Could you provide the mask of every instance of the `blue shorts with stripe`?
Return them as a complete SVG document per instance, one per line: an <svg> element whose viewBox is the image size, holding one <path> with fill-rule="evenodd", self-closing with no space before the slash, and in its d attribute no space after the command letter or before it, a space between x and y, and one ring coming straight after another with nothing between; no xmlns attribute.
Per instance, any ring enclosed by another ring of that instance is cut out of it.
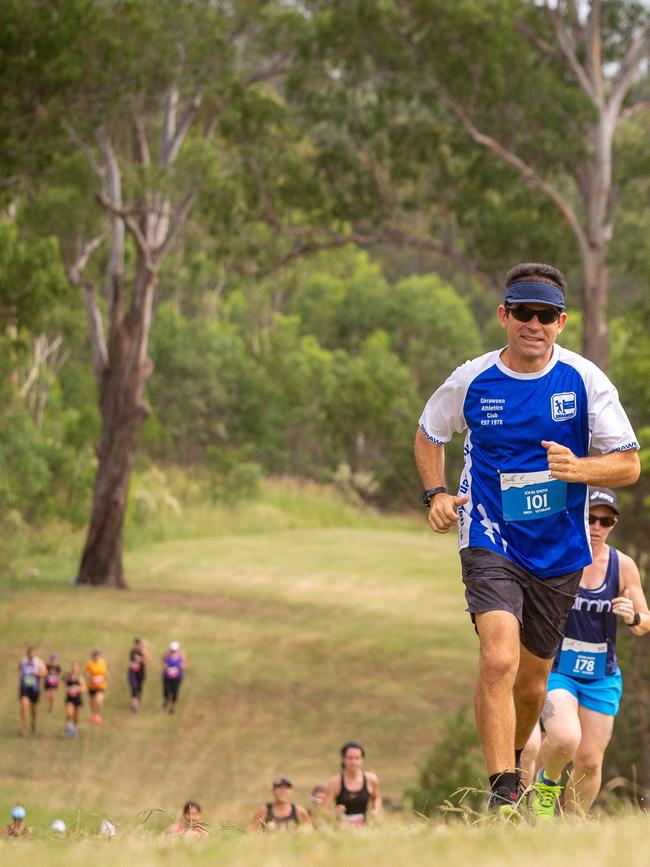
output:
<svg viewBox="0 0 650 867"><path fill-rule="evenodd" d="M547 694L554 690L561 689L569 692L576 697L579 705L591 710L607 715L616 716L618 712L622 693L622 676L619 668L613 674L593 680L578 679L556 672L550 672L547 687Z"/></svg>

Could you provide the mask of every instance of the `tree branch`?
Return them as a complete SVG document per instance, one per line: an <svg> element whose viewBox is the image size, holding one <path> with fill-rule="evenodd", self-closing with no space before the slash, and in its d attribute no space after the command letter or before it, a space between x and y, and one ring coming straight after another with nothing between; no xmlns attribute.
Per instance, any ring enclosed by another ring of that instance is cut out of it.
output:
<svg viewBox="0 0 650 867"><path fill-rule="evenodd" d="M167 134L171 133L171 137L167 138L164 146L161 152L161 164L164 166L172 165L175 161L192 124L201 106L203 98L201 93L197 93L192 98L186 107L177 125L175 123L176 111L174 107L173 119L174 117L174 129L167 129Z"/></svg>
<svg viewBox="0 0 650 867"><path fill-rule="evenodd" d="M643 100L629 106L620 113L617 122L617 127L637 114L650 109L650 100Z"/></svg>
<svg viewBox="0 0 650 867"><path fill-rule="evenodd" d="M514 28L520 32L524 36L541 51L546 54L551 55L555 54L556 47L545 40L536 33L535 30L523 21L515 20L513 23Z"/></svg>
<svg viewBox="0 0 650 867"><path fill-rule="evenodd" d="M107 293L111 314L114 306L119 304L122 295L125 267L125 232L124 223L113 210L108 209L111 214L111 242L108 266L108 285L109 289ZM121 173L112 142L106 129L102 124L97 131L97 139L104 161L102 181L102 191L101 200L111 203L112 208L119 209L122 205Z"/></svg>
<svg viewBox="0 0 650 867"><path fill-rule="evenodd" d="M151 162L151 156L143 118L137 107L133 104L131 112L133 123L133 131L134 149L137 162L146 169L150 168Z"/></svg>
<svg viewBox="0 0 650 867"><path fill-rule="evenodd" d="M169 226L165 237L158 247L154 251L154 255L157 261L160 261L174 242L184 225L196 197L196 190L191 188L176 208L169 222Z"/></svg>
<svg viewBox="0 0 650 867"><path fill-rule="evenodd" d="M625 97L637 74L641 63L648 51L649 45L649 32L647 27L634 41L630 46L613 81L611 95L609 101L608 109L614 118L618 115Z"/></svg>
<svg viewBox="0 0 650 867"><path fill-rule="evenodd" d="M85 143L78 134L71 123L66 120L65 127L72 142L82 151L86 158L94 173L103 181L104 177L104 169L97 161L90 146Z"/></svg>
<svg viewBox="0 0 650 867"><path fill-rule="evenodd" d="M97 198L100 203L113 217L120 219L133 236L144 259L147 268L153 272L156 270L151 248L147 240L129 209L121 208L116 207L113 203L102 194L98 194Z"/></svg>
<svg viewBox="0 0 650 867"><path fill-rule="evenodd" d="M91 255L104 240L106 234L102 234L87 242L76 260L68 270L68 278L73 285L84 290L84 298L89 322L93 360L93 368L96 376L99 381L108 364L108 355L101 313L98 306L94 286L84 273L85 268Z"/></svg>
<svg viewBox="0 0 650 867"><path fill-rule="evenodd" d="M576 213L569 203L556 188L545 180L530 166L522 159L490 136L478 130L464 108L452 98L439 83L434 83L434 91L441 100L457 117L473 140L493 153L502 161L518 171L521 176L532 186L536 188L554 202L571 227L577 239L583 254L589 249L588 240Z"/></svg>
<svg viewBox="0 0 650 867"><path fill-rule="evenodd" d="M59 334L50 344L46 335L42 334L35 339L33 350L34 361L19 391L21 399L25 398L29 391L36 381L41 369L46 363L48 358L59 349L63 342L63 337Z"/></svg>
<svg viewBox="0 0 650 867"><path fill-rule="evenodd" d="M476 262L464 253L447 244L407 232L396 225L374 231L366 231L354 228L349 231L339 232L318 227L289 225L274 219L262 219L280 233L297 240L293 248L271 267L260 272L260 276L265 276L278 270L297 258L318 252L353 244L363 247L379 245L388 245L400 248L410 248L422 250L456 261L465 269L478 274L489 284L491 279L481 271Z"/></svg>
<svg viewBox="0 0 650 867"><path fill-rule="evenodd" d="M561 15L558 10L546 5L547 14L555 32L557 41L560 48L571 69L585 92L596 106L603 107L603 101L596 88L594 83L589 77L586 71L579 61L574 48L564 29Z"/></svg>
<svg viewBox="0 0 650 867"><path fill-rule="evenodd" d="M249 73L244 82L244 86L247 87L255 83L268 80L276 76L288 72L290 68L290 64L293 54L288 54L280 55L272 60L268 65L259 68Z"/></svg>

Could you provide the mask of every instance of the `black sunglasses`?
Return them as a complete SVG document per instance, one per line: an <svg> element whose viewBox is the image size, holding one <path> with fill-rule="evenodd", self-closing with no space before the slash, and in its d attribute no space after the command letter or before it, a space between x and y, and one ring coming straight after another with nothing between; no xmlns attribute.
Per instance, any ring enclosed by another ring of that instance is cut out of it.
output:
<svg viewBox="0 0 650 867"><path fill-rule="evenodd" d="M510 312L517 321L526 323L531 321L534 316L537 316L539 323L545 325L550 324L559 320L562 311L556 308L536 310L526 306L519 305L517 306L506 306L506 313Z"/></svg>
<svg viewBox="0 0 650 867"><path fill-rule="evenodd" d="M610 517L605 517L594 515L589 515L588 520L589 525L594 525L598 522L604 528L611 528L616 524L618 519L614 516Z"/></svg>

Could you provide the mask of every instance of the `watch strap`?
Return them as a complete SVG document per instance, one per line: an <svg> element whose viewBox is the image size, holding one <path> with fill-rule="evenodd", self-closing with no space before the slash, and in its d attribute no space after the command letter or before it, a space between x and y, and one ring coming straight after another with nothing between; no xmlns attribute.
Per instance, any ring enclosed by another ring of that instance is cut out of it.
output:
<svg viewBox="0 0 650 867"><path fill-rule="evenodd" d="M448 493L448 489L444 486L440 486L425 490L424 490L422 494L422 501L425 506L429 507L431 499L435 496L440 493Z"/></svg>

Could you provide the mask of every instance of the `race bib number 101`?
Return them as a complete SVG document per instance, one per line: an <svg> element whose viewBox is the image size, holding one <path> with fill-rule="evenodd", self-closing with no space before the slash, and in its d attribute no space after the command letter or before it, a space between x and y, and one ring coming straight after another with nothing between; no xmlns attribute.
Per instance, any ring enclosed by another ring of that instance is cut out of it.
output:
<svg viewBox="0 0 650 867"><path fill-rule="evenodd" d="M545 518L566 509L567 483L553 478L548 470L530 473L500 473L500 481L503 517L505 521L524 521Z"/></svg>

